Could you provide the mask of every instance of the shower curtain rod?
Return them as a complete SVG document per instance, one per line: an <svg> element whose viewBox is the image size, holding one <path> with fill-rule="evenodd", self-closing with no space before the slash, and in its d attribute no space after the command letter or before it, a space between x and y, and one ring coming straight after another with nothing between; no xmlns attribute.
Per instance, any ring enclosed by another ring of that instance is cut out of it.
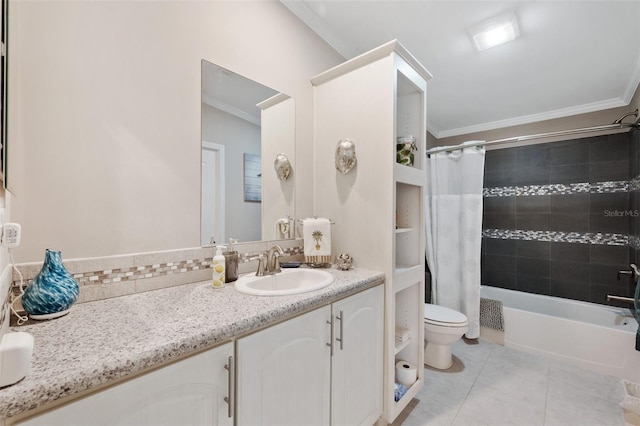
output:
<svg viewBox="0 0 640 426"><path fill-rule="evenodd" d="M530 135L519 136L489 141L480 141L476 143L465 143L453 146L443 147L435 147L426 151L426 156L441 152L452 151L463 148L470 147L494 145L519 142L558 136L563 136L609 130L617 130L627 128L640 128L640 118L634 123L622 123L623 119L632 115L638 117L638 108L634 112L628 113L622 116L612 124L590 127L550 132Z"/></svg>

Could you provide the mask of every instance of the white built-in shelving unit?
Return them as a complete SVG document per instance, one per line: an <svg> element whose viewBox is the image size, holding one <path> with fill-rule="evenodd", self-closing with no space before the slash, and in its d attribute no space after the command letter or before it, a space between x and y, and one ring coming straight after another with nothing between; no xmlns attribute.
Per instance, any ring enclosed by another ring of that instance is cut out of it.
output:
<svg viewBox="0 0 640 426"><path fill-rule="evenodd" d="M424 197L426 133L426 82L432 76L399 42L392 41L314 77L314 210L319 216L331 218L335 223L332 233L333 254L348 252L353 256L357 267L385 272L385 320L384 387L381 403L383 408L383 420L391 424L423 385L423 363L424 359L423 324L425 249ZM395 365L399 359L417 364L418 378L399 401L394 401ZM335 168L335 149L338 142L346 138L352 140L356 146L357 165L350 173L343 174ZM396 163L396 138L409 135L415 136L417 149L413 167ZM410 339L396 344L395 334L396 325L410 331Z"/></svg>

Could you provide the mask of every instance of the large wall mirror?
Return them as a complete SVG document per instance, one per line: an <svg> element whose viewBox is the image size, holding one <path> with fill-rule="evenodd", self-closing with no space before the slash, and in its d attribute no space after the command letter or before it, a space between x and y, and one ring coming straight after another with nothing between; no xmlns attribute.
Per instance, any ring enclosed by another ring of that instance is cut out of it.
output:
<svg viewBox="0 0 640 426"><path fill-rule="evenodd" d="M295 151L295 107L293 99L270 88L203 59L202 64L202 87L201 134L202 138L201 227L201 245L226 244L231 237L242 242L274 239L276 224L279 218L293 217L293 177L283 182L278 179L273 164L277 153L285 153L293 163Z"/></svg>

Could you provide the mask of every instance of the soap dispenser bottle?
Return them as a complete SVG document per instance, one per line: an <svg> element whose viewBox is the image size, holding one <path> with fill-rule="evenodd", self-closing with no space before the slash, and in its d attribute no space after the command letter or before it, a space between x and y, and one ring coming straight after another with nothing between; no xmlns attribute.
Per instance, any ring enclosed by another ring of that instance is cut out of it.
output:
<svg viewBox="0 0 640 426"><path fill-rule="evenodd" d="M221 251L227 247L220 245L216 247L216 253L213 258L212 265L213 274L212 275L212 284L214 288L223 288L225 281L225 258Z"/></svg>
<svg viewBox="0 0 640 426"><path fill-rule="evenodd" d="M230 237L229 242L230 246L228 250L224 252L225 262L225 283L230 283L236 281L238 278L238 252L234 250L233 245L234 242L238 242Z"/></svg>

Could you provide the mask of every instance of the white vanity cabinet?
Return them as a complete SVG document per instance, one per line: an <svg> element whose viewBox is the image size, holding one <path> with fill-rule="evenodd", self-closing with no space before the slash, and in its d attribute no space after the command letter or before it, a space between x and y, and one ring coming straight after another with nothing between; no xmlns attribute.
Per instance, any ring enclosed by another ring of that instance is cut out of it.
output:
<svg viewBox="0 0 640 426"><path fill-rule="evenodd" d="M15 423L8 423L22 426L91 425L233 425L233 412L226 401L233 392L233 342L187 358L89 395L64 405Z"/></svg>
<svg viewBox="0 0 640 426"><path fill-rule="evenodd" d="M237 387L238 408L237 425L370 425L376 422L382 413L383 323L383 286L378 286L327 306L323 307L241 339L237 341L238 368Z"/></svg>
<svg viewBox="0 0 640 426"><path fill-rule="evenodd" d="M334 344L331 373L332 386L331 401L331 425L373 425L382 415L384 312L384 297L383 286L378 286L362 293L342 300L331 305L334 325Z"/></svg>
<svg viewBox="0 0 640 426"><path fill-rule="evenodd" d="M296 425L372 425L382 416L383 404L384 286L379 285L242 337L232 342L192 355L106 387L88 392L61 402L49 409L22 413L14 417L0 420L0 426L110 425Z"/></svg>

